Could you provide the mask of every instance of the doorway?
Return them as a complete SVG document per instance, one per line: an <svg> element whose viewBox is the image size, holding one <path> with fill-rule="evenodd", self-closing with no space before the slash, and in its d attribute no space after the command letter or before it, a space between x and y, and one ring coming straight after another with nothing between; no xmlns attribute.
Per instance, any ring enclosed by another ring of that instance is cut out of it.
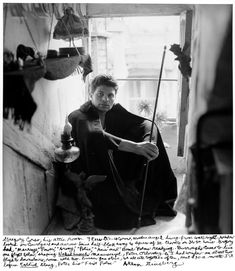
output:
<svg viewBox="0 0 235 271"><path fill-rule="evenodd" d="M180 99L180 79L178 67L178 63L175 59L175 55L169 50L172 44L180 44L181 40L181 25L182 17L178 15L176 16L136 16L128 17L94 18L90 18L91 40L91 55L93 62L94 70L93 74L107 73L113 76L118 81L119 87L117 97L117 101L129 111L135 114L152 119L154 105L164 46L167 46L163 69L156 115L155 120L161 133L172 167L178 179L178 190L180 191L182 184L185 171L185 158L177 156L178 142Z"/></svg>

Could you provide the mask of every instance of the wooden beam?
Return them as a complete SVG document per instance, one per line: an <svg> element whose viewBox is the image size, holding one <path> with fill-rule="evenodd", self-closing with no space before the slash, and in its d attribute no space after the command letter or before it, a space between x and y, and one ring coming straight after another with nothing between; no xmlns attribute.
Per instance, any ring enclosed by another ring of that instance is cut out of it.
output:
<svg viewBox="0 0 235 271"><path fill-rule="evenodd" d="M183 77L181 77L180 92L180 106L179 117L178 138L178 148L177 155L180 156L184 156L185 142L185 130L188 120L188 106L189 86L189 82ZM191 41L192 19L192 10L185 12L185 14L182 14L181 19L181 47L183 47L186 41L189 45L190 46L188 50L187 51L190 56L191 48Z"/></svg>
<svg viewBox="0 0 235 271"><path fill-rule="evenodd" d="M110 17L145 16L163 16L180 15L182 12L193 8L193 5L183 4L120 4L116 3L104 4L91 4L87 3L87 16L91 18L104 17Z"/></svg>
<svg viewBox="0 0 235 271"><path fill-rule="evenodd" d="M52 168L52 163L54 159L54 151L55 147L54 144L49 141L40 131L33 127L32 127L30 132L24 131L19 130L18 126L14 125L11 120L4 120L3 125L3 144L9 147L19 154L30 160L32 162L42 168L46 170Z"/></svg>
<svg viewBox="0 0 235 271"><path fill-rule="evenodd" d="M188 103L189 87L188 83L185 78L182 78L181 88L182 88L181 92L180 107L180 114L178 132L178 150L177 155L182 157L183 155L184 157L184 153L185 135L185 129L187 124L188 118Z"/></svg>

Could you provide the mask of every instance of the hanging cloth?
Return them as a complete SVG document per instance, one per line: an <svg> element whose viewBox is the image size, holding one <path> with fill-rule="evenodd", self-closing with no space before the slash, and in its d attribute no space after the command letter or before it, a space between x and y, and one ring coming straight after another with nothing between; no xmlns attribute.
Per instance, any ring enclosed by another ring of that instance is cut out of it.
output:
<svg viewBox="0 0 235 271"><path fill-rule="evenodd" d="M88 31L87 27L85 27L83 20L74 14L74 12L73 8L69 7L67 7L64 11L64 16L60 19L58 21L55 27L53 35L53 38L56 39L71 40L71 38L80 38L88 35Z"/></svg>
<svg viewBox="0 0 235 271"><path fill-rule="evenodd" d="M4 110L3 115L4 118L13 117L15 124L18 124L20 129L23 130L25 122L29 124L31 123L31 119L37 108L37 106L31 94L33 90L35 82L44 75L45 72L43 67L37 66L33 66L35 67L25 68L21 71L17 71L9 72L4 73L3 82L3 106Z"/></svg>
<svg viewBox="0 0 235 271"><path fill-rule="evenodd" d="M86 76L93 71L92 65L92 61L90 56L89 54L87 55L82 55L81 58L81 62L79 63L79 67L80 65L83 69L83 80L85 83Z"/></svg>
<svg viewBox="0 0 235 271"><path fill-rule="evenodd" d="M36 81L43 77L46 71L44 64L40 59L34 59L33 52L33 48L20 44L17 48L17 56L24 60L24 66L20 67L17 62L14 61L13 56L10 65L4 65L3 88L3 117L6 118L10 117L14 119L15 124L19 125L19 128L23 130L25 123L30 124L33 115L37 109L37 105L34 100L31 94L34 88ZM33 43L37 50L37 46L25 17L23 17L26 26ZM26 59L29 54L34 60L27 61ZM4 57L8 55L12 53L4 53Z"/></svg>

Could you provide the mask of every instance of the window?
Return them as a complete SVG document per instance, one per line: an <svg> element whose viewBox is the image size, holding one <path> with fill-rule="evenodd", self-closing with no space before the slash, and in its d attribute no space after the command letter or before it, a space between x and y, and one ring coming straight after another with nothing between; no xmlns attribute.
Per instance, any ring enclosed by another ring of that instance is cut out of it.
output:
<svg viewBox="0 0 235 271"><path fill-rule="evenodd" d="M177 115L178 85L177 76L178 78L178 63L174 60L175 56L168 50L173 43L179 44L180 34L180 20L179 16L161 16L159 17L135 17L113 18L105 18L91 19L92 33L92 49L91 53L94 64L94 75L101 73L108 73L114 76L119 82L118 101L125 107L133 113L146 115L147 112L140 111L143 105L151 107L149 113L153 110L162 58L163 49L166 44L167 48L158 103L158 112L165 115L167 119L176 119Z"/></svg>

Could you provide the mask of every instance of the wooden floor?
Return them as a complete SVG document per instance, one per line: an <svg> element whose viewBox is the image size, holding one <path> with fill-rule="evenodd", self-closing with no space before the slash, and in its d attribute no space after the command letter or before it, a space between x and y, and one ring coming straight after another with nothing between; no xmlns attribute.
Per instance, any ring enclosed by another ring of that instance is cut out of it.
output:
<svg viewBox="0 0 235 271"><path fill-rule="evenodd" d="M109 230L97 229L99 235L152 235L159 234L157 235L168 234L187 234L187 229L185 225L186 216L182 212L183 209L180 204L177 204L178 200L177 200L175 205L178 212L176 217L155 217L156 224L150 226L142 227L138 229L135 228L127 230ZM74 235L76 230L69 231L64 229L63 224L58 214L44 233L46 235ZM177 174L178 194L181 189L183 180L183 174Z"/></svg>
<svg viewBox="0 0 235 271"><path fill-rule="evenodd" d="M183 159L176 156L177 150L177 129L176 125L167 125L164 127L162 127L162 131L161 133L164 141L170 146L166 148L170 161L171 165L177 179L178 194L178 198L176 202L175 206L178 213L176 217L157 217L155 225L148 226L137 229L123 230L114 230L116 231L97 229L99 235L130 235L137 234L135 235L168 234L187 234L187 229L185 226L185 222L186 216L182 213L185 213L185 201L186 193L180 193L184 181L184 177L185 171L183 166ZM58 215L52 222L47 229L44 234L53 235L73 235L75 231L69 231L65 230L61 221Z"/></svg>
<svg viewBox="0 0 235 271"><path fill-rule="evenodd" d="M109 230L97 229L99 235L154 235L177 234L181 235L183 234L187 234L187 229L185 226L185 215L182 215L184 214L178 212L177 216L172 218L173 217L158 217L155 219L157 224L153 225L139 228L139 229L134 228L129 230ZM53 222L44 234L49 235L73 235L75 234L75 230L70 230L72 231L65 230L63 226L61 221L57 218Z"/></svg>

